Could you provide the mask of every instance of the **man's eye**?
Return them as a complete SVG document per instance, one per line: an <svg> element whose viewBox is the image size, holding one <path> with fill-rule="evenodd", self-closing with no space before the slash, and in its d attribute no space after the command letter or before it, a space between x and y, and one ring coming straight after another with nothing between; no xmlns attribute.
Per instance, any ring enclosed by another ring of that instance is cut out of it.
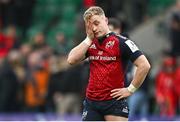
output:
<svg viewBox="0 0 180 122"><path fill-rule="evenodd" d="M95 25L98 25L99 23L100 22L96 22Z"/></svg>

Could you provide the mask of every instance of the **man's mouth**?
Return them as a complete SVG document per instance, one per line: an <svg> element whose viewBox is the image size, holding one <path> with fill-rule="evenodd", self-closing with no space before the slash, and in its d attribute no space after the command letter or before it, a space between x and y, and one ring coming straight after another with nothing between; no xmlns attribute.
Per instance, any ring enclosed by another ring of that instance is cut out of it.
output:
<svg viewBox="0 0 180 122"><path fill-rule="evenodd" d="M94 34L96 35L100 32L96 32Z"/></svg>

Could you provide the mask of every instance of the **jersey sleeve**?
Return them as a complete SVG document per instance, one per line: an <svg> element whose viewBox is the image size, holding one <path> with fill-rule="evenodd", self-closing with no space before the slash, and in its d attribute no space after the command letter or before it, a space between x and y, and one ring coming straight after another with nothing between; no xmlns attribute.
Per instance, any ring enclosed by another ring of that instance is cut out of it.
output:
<svg viewBox="0 0 180 122"><path fill-rule="evenodd" d="M133 62L141 55L143 54L139 49L137 46L132 40L128 39L120 39L120 46L121 52L123 57L129 59Z"/></svg>

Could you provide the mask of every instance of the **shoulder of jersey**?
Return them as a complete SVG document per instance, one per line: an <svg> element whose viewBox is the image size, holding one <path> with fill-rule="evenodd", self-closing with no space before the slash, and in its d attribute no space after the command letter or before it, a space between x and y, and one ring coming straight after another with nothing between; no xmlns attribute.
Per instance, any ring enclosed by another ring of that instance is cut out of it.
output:
<svg viewBox="0 0 180 122"><path fill-rule="evenodd" d="M119 34L116 34L116 36L120 39L124 40L124 41L128 40L128 38Z"/></svg>

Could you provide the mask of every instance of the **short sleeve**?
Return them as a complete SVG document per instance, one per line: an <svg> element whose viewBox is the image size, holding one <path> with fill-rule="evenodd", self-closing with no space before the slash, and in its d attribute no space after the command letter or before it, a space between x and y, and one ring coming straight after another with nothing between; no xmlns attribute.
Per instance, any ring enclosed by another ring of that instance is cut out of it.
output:
<svg viewBox="0 0 180 122"><path fill-rule="evenodd" d="M127 39L121 38L120 39L120 49L123 57L129 59L133 62L141 55L143 54L139 49L135 43L131 40L126 38Z"/></svg>

